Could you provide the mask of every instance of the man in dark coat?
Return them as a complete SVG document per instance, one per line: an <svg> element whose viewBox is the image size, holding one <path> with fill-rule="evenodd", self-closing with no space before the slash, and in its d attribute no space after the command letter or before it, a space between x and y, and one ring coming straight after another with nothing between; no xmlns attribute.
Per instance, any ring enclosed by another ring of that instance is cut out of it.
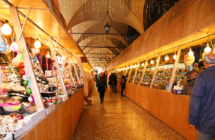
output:
<svg viewBox="0 0 215 140"><path fill-rule="evenodd" d="M204 61L203 63L206 69L196 78L194 86L192 89L189 112L189 124L194 127L195 126L197 130L197 139L200 140L213 140L214 137L215 139L215 54L209 54L204 57Z"/></svg>

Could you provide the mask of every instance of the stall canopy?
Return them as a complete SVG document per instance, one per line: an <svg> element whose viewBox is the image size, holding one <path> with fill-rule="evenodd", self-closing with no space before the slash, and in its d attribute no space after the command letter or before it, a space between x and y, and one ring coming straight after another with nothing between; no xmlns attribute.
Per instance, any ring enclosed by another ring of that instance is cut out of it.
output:
<svg viewBox="0 0 215 140"><path fill-rule="evenodd" d="M2 0L4 1L0 1L0 16L2 20L8 19L11 26L13 26L13 23L11 23L11 19L8 7L13 6L17 8L20 16L21 22L23 24L24 24L26 16L29 14L24 30L25 37L39 38L40 41L45 45L49 46L48 41L49 43L50 35L54 41L54 42L58 42L57 47L60 48L64 48L68 51L76 56L81 57L85 57L85 56L83 52L80 48L74 41L70 35L68 34L68 30L66 25L64 19L53 2L49 0L39 0L35 1L23 0Z"/></svg>

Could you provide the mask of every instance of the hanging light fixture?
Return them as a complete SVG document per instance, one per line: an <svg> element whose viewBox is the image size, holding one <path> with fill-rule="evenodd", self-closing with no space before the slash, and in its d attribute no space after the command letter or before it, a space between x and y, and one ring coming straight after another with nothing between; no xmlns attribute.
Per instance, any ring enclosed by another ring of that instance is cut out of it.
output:
<svg viewBox="0 0 215 140"><path fill-rule="evenodd" d="M10 49L15 52L17 52L18 48L19 48L17 42L16 44L15 39L14 37L13 42L10 46Z"/></svg>
<svg viewBox="0 0 215 140"><path fill-rule="evenodd" d="M205 49L203 50L207 53L211 52L211 48L209 47L209 43L207 43L207 45Z"/></svg>
<svg viewBox="0 0 215 140"><path fill-rule="evenodd" d="M63 54L62 59L65 59L65 56Z"/></svg>
<svg viewBox="0 0 215 140"><path fill-rule="evenodd" d="M150 63L153 64L154 64L154 61L152 59Z"/></svg>
<svg viewBox="0 0 215 140"><path fill-rule="evenodd" d="M166 61L169 60L169 57L166 55L165 59Z"/></svg>
<svg viewBox="0 0 215 140"><path fill-rule="evenodd" d="M35 54L39 54L40 53L40 49L36 48L38 49L35 49Z"/></svg>
<svg viewBox="0 0 215 140"><path fill-rule="evenodd" d="M190 51L188 53L189 56L193 56L193 52L191 48L190 47Z"/></svg>
<svg viewBox="0 0 215 140"><path fill-rule="evenodd" d="M5 22L3 26L1 28L1 32L5 35L7 35L11 34L12 30L8 23L10 22L7 20L5 20Z"/></svg>
<svg viewBox="0 0 215 140"><path fill-rule="evenodd" d="M144 66L144 63L142 63L141 66Z"/></svg>
<svg viewBox="0 0 215 140"><path fill-rule="evenodd" d="M173 57L173 59L176 59L176 52Z"/></svg>
<svg viewBox="0 0 215 140"><path fill-rule="evenodd" d="M107 13L103 20L102 25L103 25L104 25L104 26L104 28L107 35L109 32L110 27L111 28L113 23L111 17L110 19L110 15L108 13L108 0L107 1ZM107 23L106 22L105 26L104 23L104 19L105 21L106 16L108 16L111 22L111 25L110 25Z"/></svg>
<svg viewBox="0 0 215 140"><path fill-rule="evenodd" d="M49 58L51 57L49 53L49 52L48 50L46 57Z"/></svg>
<svg viewBox="0 0 215 140"><path fill-rule="evenodd" d="M146 65L148 66L148 62Z"/></svg>
<svg viewBox="0 0 215 140"><path fill-rule="evenodd" d="M39 42L38 38L37 38L34 44L35 48L39 49L41 47L41 43Z"/></svg>

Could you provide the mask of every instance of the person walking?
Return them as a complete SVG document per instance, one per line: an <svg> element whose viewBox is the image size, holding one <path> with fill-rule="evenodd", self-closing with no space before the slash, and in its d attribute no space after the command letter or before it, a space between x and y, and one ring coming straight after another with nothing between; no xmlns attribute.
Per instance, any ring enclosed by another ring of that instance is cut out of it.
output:
<svg viewBox="0 0 215 140"><path fill-rule="evenodd" d="M116 89L117 85L117 78L115 74L116 73L113 73L110 79L110 80L112 87L114 93L117 93L117 87Z"/></svg>
<svg viewBox="0 0 215 140"><path fill-rule="evenodd" d="M113 75L113 73L111 73L111 75L109 77L109 83L108 83L110 86L110 90L112 87L112 80L111 82Z"/></svg>
<svg viewBox="0 0 215 140"><path fill-rule="evenodd" d="M98 81L98 91L100 94L100 98L101 102L100 102L101 104L104 100L104 94L107 87L107 81L106 77L105 77L103 72L100 73L100 78L99 76L97 83Z"/></svg>
<svg viewBox="0 0 215 140"><path fill-rule="evenodd" d="M196 127L197 131L197 139L200 140L213 140L214 137L215 139L215 80L214 82L215 76L215 54L209 54L204 57L204 61L203 63L206 69L202 72L200 74L196 79L193 87L192 90L190 102L189 113L189 123L192 127Z"/></svg>
<svg viewBox="0 0 215 140"><path fill-rule="evenodd" d="M125 88L125 84L126 78L123 74L120 80L121 90L121 96L124 97L123 92Z"/></svg>

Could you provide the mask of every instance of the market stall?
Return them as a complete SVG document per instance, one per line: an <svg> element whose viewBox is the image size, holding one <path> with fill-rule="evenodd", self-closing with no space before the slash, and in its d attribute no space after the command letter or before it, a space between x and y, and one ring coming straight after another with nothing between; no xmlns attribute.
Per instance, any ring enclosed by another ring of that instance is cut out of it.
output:
<svg viewBox="0 0 215 140"><path fill-rule="evenodd" d="M1 6L5 8L0 8L0 21L2 24L0 34L0 123L1 127L0 132L0 138L9 139L31 139L32 133L36 134L35 139L44 138L44 133L51 134L54 127L59 133L55 133L49 136L47 139L53 136L71 139L83 108L84 98L84 92L82 86L77 90L71 90L74 83L67 63L68 59L73 59L72 57L65 60L61 63L58 58L59 54L61 54L60 59L62 60L64 56L62 50L66 51L70 54L75 53L76 55L83 56L82 52L73 41L70 36L53 13L53 11L47 10L43 10L50 8L42 1L37 1L37 5L34 5L36 1L30 2L24 1L18 3L15 1L0 1ZM37 13L42 13L39 19L49 17L49 21L45 23L38 20ZM66 130L70 131L68 134L59 130ZM61 114L62 116L58 115L58 121L56 121L56 114ZM78 72L75 68L76 77ZM50 124L50 121L56 122ZM20 9L17 7L24 6ZM67 113L63 113L66 109ZM41 134L37 132L41 130ZM67 119L62 119L63 116ZM58 129L63 127L65 129ZM23 8L27 6L27 9Z"/></svg>

